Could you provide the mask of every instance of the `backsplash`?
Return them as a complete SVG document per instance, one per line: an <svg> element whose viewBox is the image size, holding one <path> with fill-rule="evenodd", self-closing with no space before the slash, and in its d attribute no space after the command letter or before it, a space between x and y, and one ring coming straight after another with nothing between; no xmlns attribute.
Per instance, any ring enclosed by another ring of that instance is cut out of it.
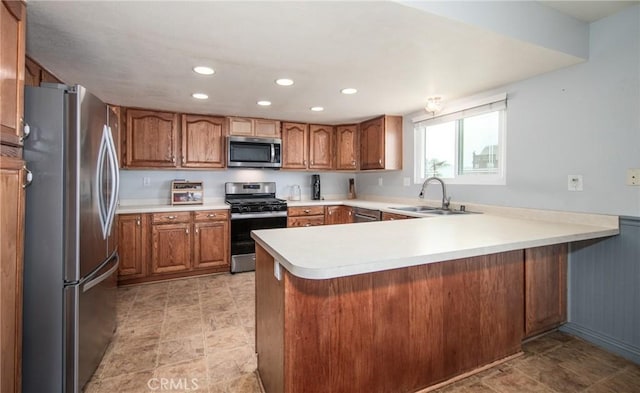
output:
<svg viewBox="0 0 640 393"><path fill-rule="evenodd" d="M233 169L222 171L201 171L185 170L181 171L137 170L120 170L121 183L119 196L120 200L165 200L169 203L170 195L171 181L175 179L183 179L191 181L202 181L204 186L204 193L205 199L224 197L224 182L275 182L277 187L276 195L280 198L288 199L293 185L300 185L302 199L311 199L311 174L320 173L321 183L321 196L327 198L345 198L348 191L348 178L356 178L355 173L303 172L289 172L275 170L255 169ZM143 183L148 177L148 185Z"/></svg>

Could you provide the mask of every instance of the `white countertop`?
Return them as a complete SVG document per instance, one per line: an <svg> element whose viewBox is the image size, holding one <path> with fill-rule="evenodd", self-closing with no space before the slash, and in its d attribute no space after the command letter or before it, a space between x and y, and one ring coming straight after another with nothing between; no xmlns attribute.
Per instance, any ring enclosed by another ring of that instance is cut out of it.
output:
<svg viewBox="0 0 640 393"><path fill-rule="evenodd" d="M229 209L229 205L221 201L206 202L202 204L184 205L171 205L167 203L133 204L120 205L117 210L117 214L131 214L146 213L169 212L192 211Z"/></svg>
<svg viewBox="0 0 640 393"><path fill-rule="evenodd" d="M311 227L261 230L252 232L252 237L273 256L278 263L296 276L309 279L324 279L386 270L507 251L616 235L620 232L617 225L612 225L613 219L599 225L570 222L555 222L526 218L517 218L491 214L469 214L452 216L436 216L405 220ZM371 202L373 204L382 204L387 207L395 204Z"/></svg>

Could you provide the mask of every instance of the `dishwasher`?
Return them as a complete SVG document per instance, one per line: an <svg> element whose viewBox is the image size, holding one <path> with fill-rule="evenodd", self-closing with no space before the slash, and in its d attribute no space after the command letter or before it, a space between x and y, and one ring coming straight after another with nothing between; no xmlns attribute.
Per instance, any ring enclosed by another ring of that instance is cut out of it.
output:
<svg viewBox="0 0 640 393"><path fill-rule="evenodd" d="M354 223L366 222L379 221L381 220L381 212L377 210L368 209L355 207L353 211L354 211Z"/></svg>

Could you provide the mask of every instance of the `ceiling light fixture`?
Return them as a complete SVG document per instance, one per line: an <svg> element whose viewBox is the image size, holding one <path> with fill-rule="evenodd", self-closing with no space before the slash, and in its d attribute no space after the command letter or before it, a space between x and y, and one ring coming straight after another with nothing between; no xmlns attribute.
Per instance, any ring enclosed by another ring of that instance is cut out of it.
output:
<svg viewBox="0 0 640 393"><path fill-rule="evenodd" d="M294 84L294 82L292 79L284 78L280 78L275 81L275 83L281 86L290 86Z"/></svg>
<svg viewBox="0 0 640 393"><path fill-rule="evenodd" d="M439 96L433 96L435 97L430 97L427 99L427 103L425 107L425 110L433 115L442 110L442 104L441 97Z"/></svg>
<svg viewBox="0 0 640 393"><path fill-rule="evenodd" d="M261 100L256 102L260 106L270 106L271 104L271 102L266 100Z"/></svg>
<svg viewBox="0 0 640 393"><path fill-rule="evenodd" d="M201 93L194 93L193 92L192 97L200 100L204 100L209 98L207 94Z"/></svg>
<svg viewBox="0 0 640 393"><path fill-rule="evenodd" d="M315 112L319 112L324 111L324 108L320 106L313 106L315 107L311 107L310 110Z"/></svg>
<svg viewBox="0 0 640 393"><path fill-rule="evenodd" d="M343 88L341 91L342 94L349 95L357 93L358 90L354 88Z"/></svg>
<svg viewBox="0 0 640 393"><path fill-rule="evenodd" d="M197 66L193 68L193 71L199 74L204 75L211 75L215 73L214 69L204 66Z"/></svg>

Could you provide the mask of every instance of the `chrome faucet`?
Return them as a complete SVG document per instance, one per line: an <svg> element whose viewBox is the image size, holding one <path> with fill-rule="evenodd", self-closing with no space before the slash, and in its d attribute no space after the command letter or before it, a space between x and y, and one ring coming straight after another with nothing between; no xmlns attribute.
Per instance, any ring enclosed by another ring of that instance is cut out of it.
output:
<svg viewBox="0 0 640 393"><path fill-rule="evenodd" d="M446 188L445 184L443 180L437 177L428 177L424 182L420 193L419 198L423 199L428 183L433 182L431 181L436 181L440 183L442 188L442 210L449 210L449 208L451 197L447 197L446 192Z"/></svg>

